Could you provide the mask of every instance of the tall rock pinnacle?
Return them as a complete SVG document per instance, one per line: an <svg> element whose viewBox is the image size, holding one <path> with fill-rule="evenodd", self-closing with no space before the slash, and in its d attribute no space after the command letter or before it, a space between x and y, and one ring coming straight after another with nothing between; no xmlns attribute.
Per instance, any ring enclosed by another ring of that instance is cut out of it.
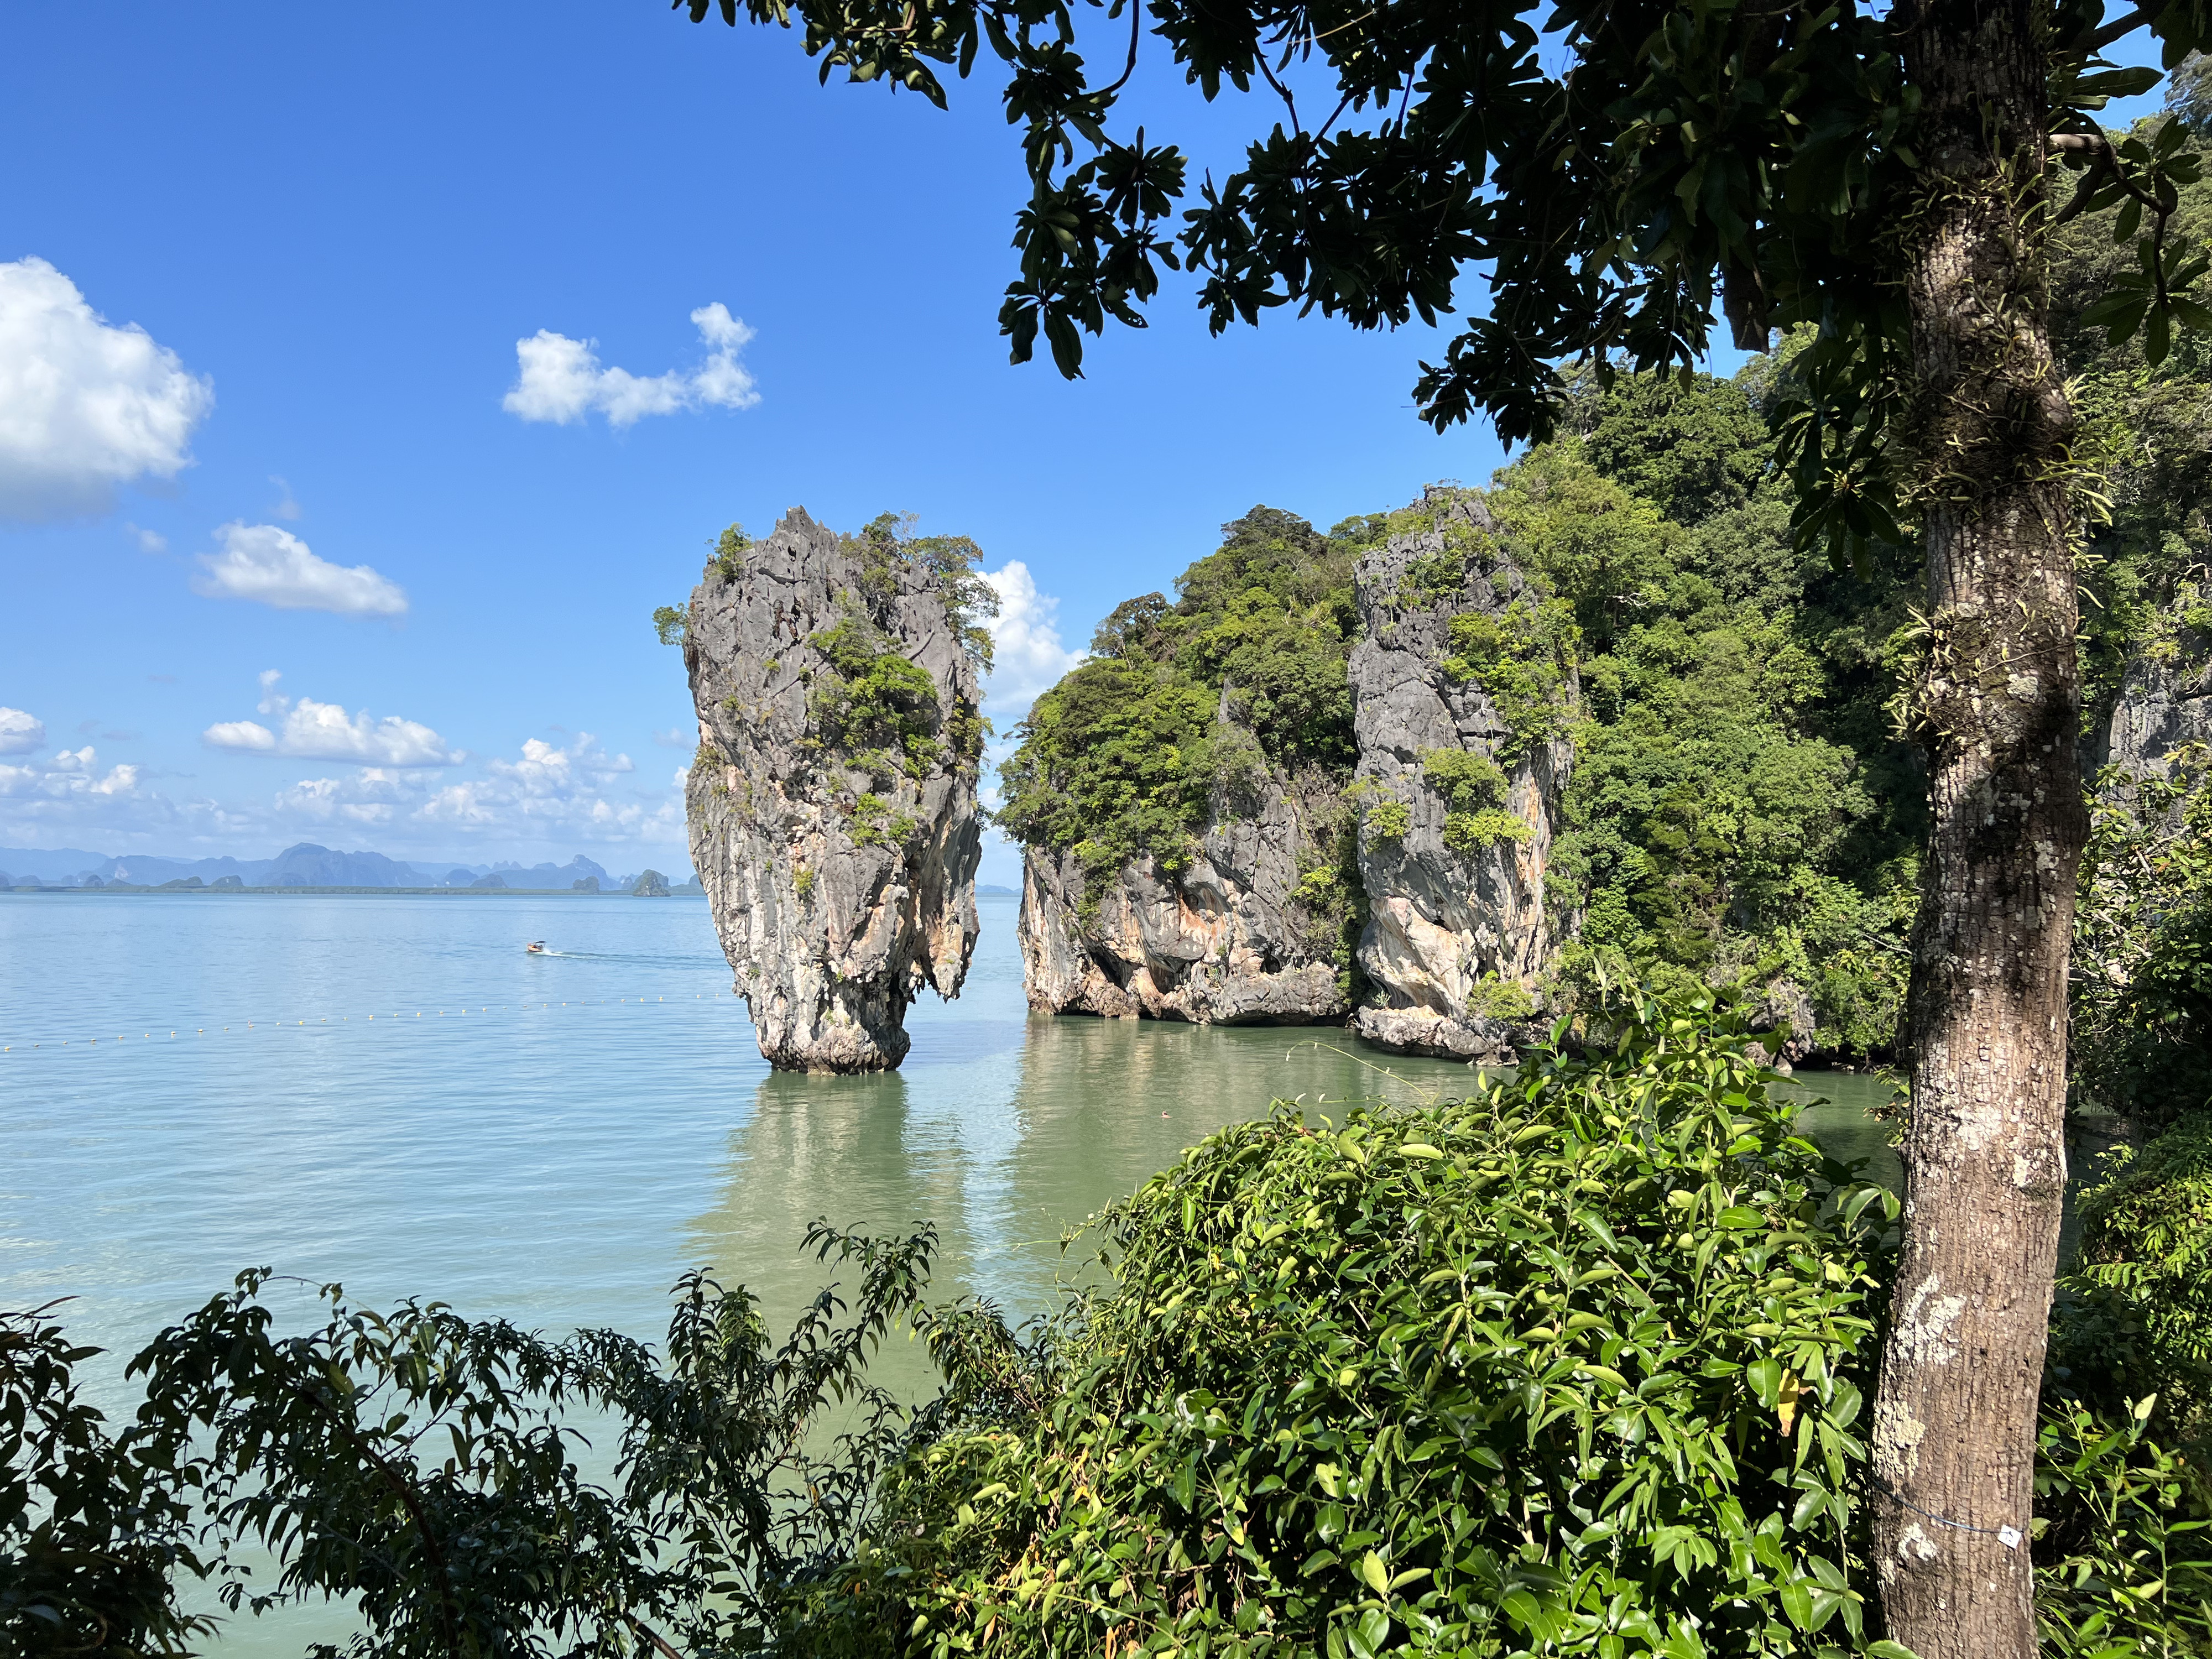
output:
<svg viewBox="0 0 2212 1659"><path fill-rule="evenodd" d="M896 1067L908 1053L904 1012L925 984L949 999L958 994L977 935L973 882L981 847L976 785L982 738L978 672L989 646L978 621L994 604L965 538L912 538L888 514L856 536L839 536L793 507L761 542L726 534L687 609L684 644L701 737L686 787L690 849L739 992L748 1000L762 1053L776 1068L860 1073Z"/></svg>

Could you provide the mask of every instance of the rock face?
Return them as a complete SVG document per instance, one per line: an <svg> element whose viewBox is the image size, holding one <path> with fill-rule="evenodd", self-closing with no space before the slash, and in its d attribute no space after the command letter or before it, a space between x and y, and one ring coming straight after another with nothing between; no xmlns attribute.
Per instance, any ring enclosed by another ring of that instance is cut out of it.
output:
<svg viewBox="0 0 2212 1659"><path fill-rule="evenodd" d="M1300 896L1302 854L1308 868L1333 856L1342 780L1316 769L1291 776L1264 764L1244 799L1218 799L1189 866L1170 875L1150 855L1131 861L1094 895L1075 856L1034 848L1026 851L1019 931L1029 1003L1039 1011L1224 1024L1341 1021L1349 1006L1334 958L1340 924L1324 906Z"/></svg>
<svg viewBox="0 0 2212 1659"><path fill-rule="evenodd" d="M1556 945L1544 884L1573 752L1561 717L1575 695L1572 672L1551 641L1557 620L1499 548L1480 498L1434 490L1425 501L1437 527L1396 538L1362 556L1356 577L1362 634L1350 657L1358 757L1352 793L1360 814L1359 865L1370 910L1358 955L1375 995L1353 1019L1358 1033L1386 1048L1478 1060L1504 1060L1540 1009L1536 989Z"/></svg>
<svg viewBox="0 0 2212 1659"><path fill-rule="evenodd" d="M687 783L690 849L726 957L750 1009L762 1054L777 1068L857 1073L896 1067L908 1050L903 1013L924 984L956 997L977 935L973 883L981 848L975 776L982 733L976 665L940 568L888 533L840 538L794 507L765 539L748 545L728 538L690 602L684 644L702 738Z"/></svg>
<svg viewBox="0 0 2212 1659"><path fill-rule="evenodd" d="M2212 660L2203 649L2188 649L2186 635L2168 651L2135 656L2126 665L2122 687L2093 763L2112 763L2133 774L2165 773L2166 756L2186 743L2212 742Z"/></svg>

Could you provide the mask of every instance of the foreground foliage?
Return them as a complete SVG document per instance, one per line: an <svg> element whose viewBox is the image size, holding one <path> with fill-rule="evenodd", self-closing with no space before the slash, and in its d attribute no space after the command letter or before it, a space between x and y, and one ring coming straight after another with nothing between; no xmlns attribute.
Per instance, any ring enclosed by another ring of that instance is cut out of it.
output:
<svg viewBox="0 0 2212 1659"><path fill-rule="evenodd" d="M182 1653L210 1632L177 1611L175 1580L208 1574L234 1612L335 1595L357 1609L363 1634L319 1656L802 1656L1377 1655L1895 1654L1868 1601L1865 1418L1896 1199L1818 1153L1755 1053L1741 1004L1616 998L1609 1048L1545 1054L1468 1100L1309 1119L1291 1107L1212 1136L1096 1224L1108 1284L1018 1331L986 1304L926 1304L933 1233L874 1239L817 1226L807 1245L853 1282L850 1307L831 1285L775 1340L748 1293L687 1277L662 1351L602 1331L556 1340L425 1303L379 1313L255 1271L137 1356L145 1403L119 1431L77 1403L70 1368L88 1356L36 1316L0 1323L1 1603L32 1652ZM2086 1659L2203 1653L2212 1637L2204 1465L2171 1449L2205 1394L2207 1134L2202 1120L2153 1148L2084 1205L2088 1266L2059 1309L2039 1448L2034 1544L2045 1650ZM869 1380L871 1355L897 1324L918 1328L946 1379L935 1398L908 1408Z"/></svg>
<svg viewBox="0 0 2212 1659"><path fill-rule="evenodd" d="M2212 755L2199 743L2169 757L2164 773L2136 776L2110 769L2100 781L2075 923L2074 1018L2076 1059L2073 1084L2079 1101L2154 1130L2212 1103Z"/></svg>
<svg viewBox="0 0 2212 1659"><path fill-rule="evenodd" d="M1864 1379L1877 1303L1869 1229L1895 1202L1818 1154L1750 1055L1744 1025L1704 1002L1635 1007L1617 1048L1589 1060L1553 1053L1471 1100L1307 1124L1293 1111L1222 1132L1103 1219L1114 1287L1031 1337L937 1344L967 1419L892 1470L868 1547L812 1609L817 1620L865 1619L852 1650L1106 1653L1802 1652L1868 1642L1856 1510Z"/></svg>

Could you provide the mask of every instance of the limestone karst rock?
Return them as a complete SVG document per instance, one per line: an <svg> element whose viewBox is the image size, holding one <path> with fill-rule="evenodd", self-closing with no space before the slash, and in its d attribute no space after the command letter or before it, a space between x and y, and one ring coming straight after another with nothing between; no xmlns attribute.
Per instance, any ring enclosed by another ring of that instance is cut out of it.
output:
<svg viewBox="0 0 2212 1659"><path fill-rule="evenodd" d="M1130 860L1091 894L1085 870L1074 853L1026 849L1019 932L1030 1006L1049 1012L1169 1018L1218 1024L1341 1021L1349 1007L1334 959L1337 927L1299 900L1300 854L1325 846L1335 832L1341 780L1315 770L1291 775L1268 767L1243 799L1224 799L1200 836L1189 865L1170 874L1149 854Z"/></svg>
<svg viewBox="0 0 2212 1659"><path fill-rule="evenodd" d="M1573 750L1565 724L1576 693L1563 605L1544 599L1509 559L1479 495L1435 489L1421 503L1432 526L1395 536L1362 556L1356 574L1361 631L1350 658L1358 759L1352 793L1359 817L1358 861L1370 911L1358 953L1372 994L1353 1019L1359 1035L1391 1049L1484 1060L1506 1060L1539 1006L1536 996L1557 943L1545 884Z"/></svg>
<svg viewBox="0 0 2212 1659"><path fill-rule="evenodd" d="M2110 763L2131 774L2165 774L2167 757L2185 744L2212 742L2212 653L2192 630L2177 630L2178 637L2161 642L2164 649L2138 652L2127 661L2118 696L2089 758L2091 767Z"/></svg>
<svg viewBox="0 0 2212 1659"><path fill-rule="evenodd" d="M1343 667L1351 606L1351 548L1293 515L1261 506L1224 528L1223 545L1182 573L1173 604L1157 592L1127 602L1102 624L1091 657L1036 703L1018 752L1000 770L1007 797L1000 820L1026 849L1019 931L1030 1003L1039 1011L1221 1023L1340 1021L1349 1011L1347 907L1339 833L1351 755L1351 700Z"/></svg>
<svg viewBox="0 0 2212 1659"><path fill-rule="evenodd" d="M896 1066L908 1052L904 1012L925 984L948 999L958 994L977 935L973 884L981 848L976 781L982 737L977 663L988 643L975 621L990 592L975 574L972 542L908 537L888 517L856 537L834 534L794 507L758 543L727 534L684 613L684 645L701 734L686 787L691 854L763 1054L777 1068L860 1073Z"/></svg>

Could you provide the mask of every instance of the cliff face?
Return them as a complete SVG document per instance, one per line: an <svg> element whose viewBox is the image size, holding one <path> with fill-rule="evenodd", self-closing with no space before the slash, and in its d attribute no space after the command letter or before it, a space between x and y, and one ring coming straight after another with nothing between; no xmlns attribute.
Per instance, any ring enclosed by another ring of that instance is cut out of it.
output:
<svg viewBox="0 0 2212 1659"><path fill-rule="evenodd" d="M1352 794L1359 816L1358 864L1370 910L1358 955L1376 995L1353 1021L1360 1035L1388 1048L1474 1060L1504 1060L1540 1011L1534 991L1555 948L1544 887L1573 750L1564 729L1576 687L1561 639L1561 610L1534 593L1498 544L1480 499L1437 492L1424 501L1435 527L1395 537L1359 560L1356 592L1363 630L1350 658L1358 758Z"/></svg>
<svg viewBox="0 0 2212 1659"><path fill-rule="evenodd" d="M1224 793L1188 866L1170 874L1149 854L1130 861L1094 892L1075 854L1030 848L1026 853L1019 931L1030 1005L1043 1012L1180 1019L1200 1023L1304 1023L1341 1019L1349 1008L1333 956L1342 927L1325 874L1336 833L1341 779L1314 769L1292 776L1268 767L1244 790Z"/></svg>
<svg viewBox="0 0 2212 1659"><path fill-rule="evenodd" d="M975 773L981 738L977 670L942 566L878 525L860 538L838 537L794 507L764 540L746 545L729 540L690 599L684 647L700 726L700 747L686 784L691 854L763 1054L777 1068L849 1072L896 1067L908 1051L903 1012L925 984L948 999L957 995L977 935L973 882L981 848Z"/></svg>
<svg viewBox="0 0 2212 1659"><path fill-rule="evenodd" d="M2212 742L2212 656L2185 633L2164 652L2136 653L2127 664L2121 689L2092 764L2110 763L2134 774L2165 773L2166 757L2185 744Z"/></svg>

